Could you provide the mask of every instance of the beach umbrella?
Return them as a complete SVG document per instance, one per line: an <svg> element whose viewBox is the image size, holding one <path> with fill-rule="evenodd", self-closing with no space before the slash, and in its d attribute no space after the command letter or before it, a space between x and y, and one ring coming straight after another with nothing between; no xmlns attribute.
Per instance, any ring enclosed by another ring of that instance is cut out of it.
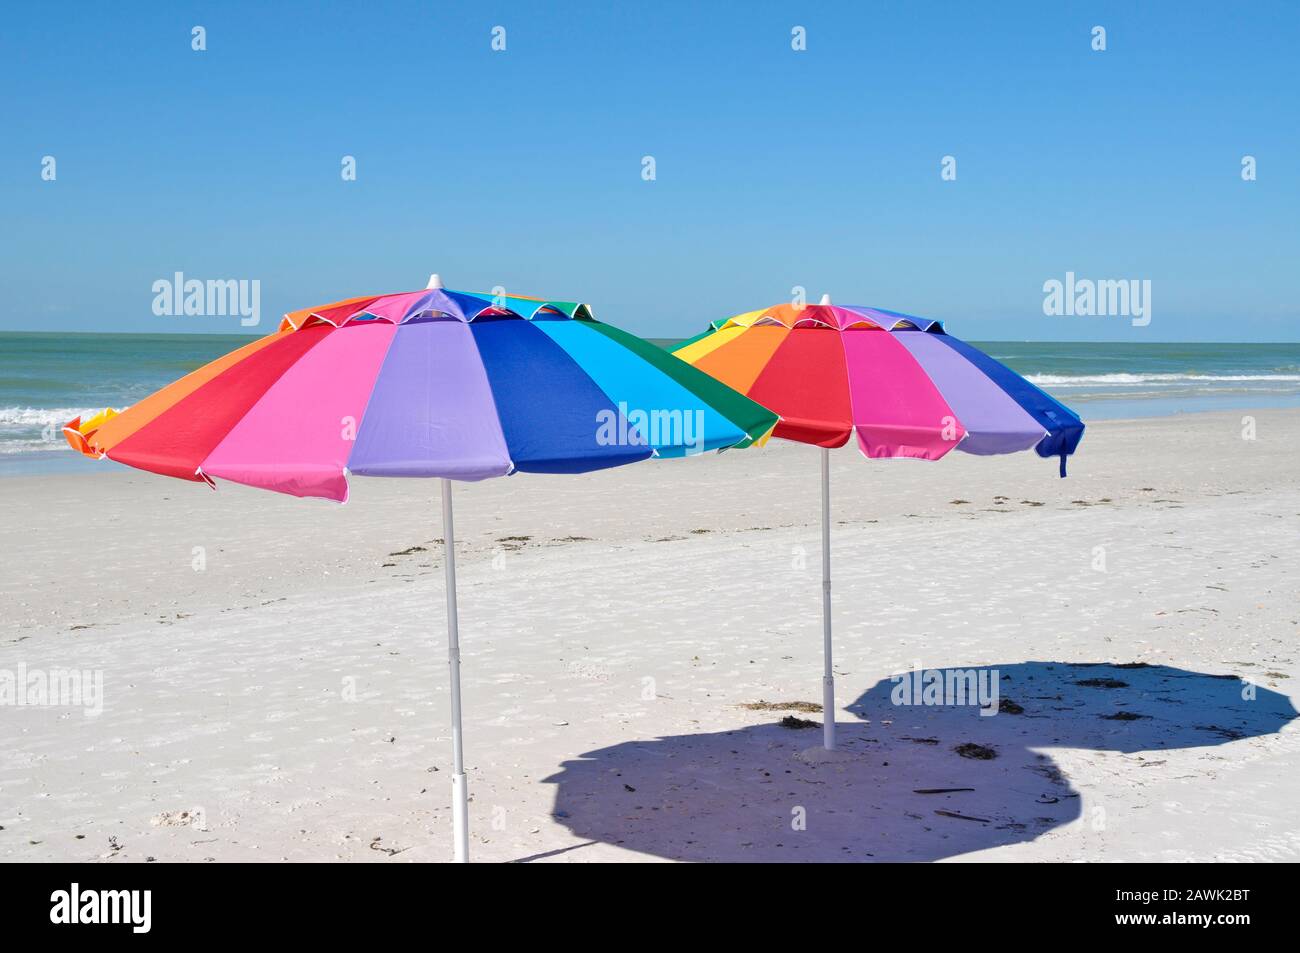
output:
<svg viewBox="0 0 1300 953"><path fill-rule="evenodd" d="M702 334L676 347L677 356L781 415L773 436L821 447L821 504L823 589L823 679L824 747L834 748L834 685L832 663L829 449L842 446L855 435L861 452L869 458L905 457L936 460L955 449L982 456L1032 449L1041 457L1060 457L1060 476L1065 477L1067 456L1074 452L1085 428L1078 416L1018 374L976 348L945 333L940 322L871 307L833 305L826 295L819 305L784 304L715 322Z"/></svg>
<svg viewBox="0 0 1300 953"><path fill-rule="evenodd" d="M278 330L219 358L122 411L71 421L63 430L73 447L90 456L213 487L219 479L298 496L346 502L350 475L440 478L444 535L453 758L452 798L456 860L468 860L467 800L461 724L460 668L451 480L473 481L521 472L568 474L763 442L776 424L776 415L649 342L594 319L586 304L502 295L490 296L445 290L435 274L426 290L355 298L287 314Z"/></svg>

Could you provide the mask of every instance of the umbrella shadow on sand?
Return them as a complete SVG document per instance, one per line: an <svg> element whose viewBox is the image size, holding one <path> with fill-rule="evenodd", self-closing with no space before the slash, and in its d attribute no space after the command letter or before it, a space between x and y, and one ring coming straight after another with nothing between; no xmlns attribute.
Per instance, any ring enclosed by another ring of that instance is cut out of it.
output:
<svg viewBox="0 0 1300 953"><path fill-rule="evenodd" d="M987 687L995 679L1001 701L999 714L983 717L976 705L896 705L897 682L884 679L847 707L860 721L838 724L838 750L823 751L820 730L786 728L772 723L717 733L674 736L624 743L584 754L545 780L556 785L554 817L578 837L676 860L749 861L930 861L1031 839L1083 817L1088 824L1098 806L1086 803L1047 752L1056 747L1098 752L1098 776L1114 773L1106 758L1123 757L1126 775L1151 770L1153 780L1164 779L1162 752L1236 744L1276 732L1298 715L1288 697L1230 676L1216 676L1163 666L1046 662L1023 662L971 670Z"/></svg>

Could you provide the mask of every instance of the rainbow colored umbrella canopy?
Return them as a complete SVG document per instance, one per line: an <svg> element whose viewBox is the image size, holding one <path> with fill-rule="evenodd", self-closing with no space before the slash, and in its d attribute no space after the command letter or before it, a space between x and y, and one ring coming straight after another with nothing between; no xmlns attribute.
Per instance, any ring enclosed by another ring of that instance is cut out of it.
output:
<svg viewBox="0 0 1300 953"><path fill-rule="evenodd" d="M212 484L214 477L294 495L347 500L347 475L447 478L470 481L517 472L576 473L647 459L745 445L768 436L776 416L650 343L594 319L586 304L509 296L495 298L433 288L422 291L361 297L287 314L278 330L212 362L116 415L110 412L64 427L71 444L85 453L172 477Z"/></svg>
<svg viewBox="0 0 1300 953"><path fill-rule="evenodd" d="M468 800L463 752L451 480L472 481L519 472L578 473L649 459L741 446L766 440L777 421L776 415L656 346L596 320L584 304L511 296L492 297L445 290L435 274L424 291L355 298L287 314L279 329L189 374L119 414L109 410L63 428L73 448L148 471L212 485L215 477L297 496L347 500L347 474L402 477L441 477L453 750L452 805L456 860L468 860Z"/></svg>
<svg viewBox="0 0 1300 953"><path fill-rule="evenodd" d="M822 447L823 677L824 747L834 749L835 717L831 624L829 449L842 446L855 434L862 453L871 458L907 457L936 460L955 449L984 456L1033 449L1042 457L1060 457L1060 476L1065 477L1067 457L1075 451L1085 428L1078 416L1009 368L970 345L946 334L940 322L877 308L833 305L827 296L817 306L784 304L718 321L674 351L679 357L780 414L773 436Z"/></svg>
<svg viewBox="0 0 1300 953"><path fill-rule="evenodd" d="M825 304L800 306L785 304L718 321L703 334L677 347L676 355L782 415L775 436L829 448L842 446L854 434L863 453L872 458L909 457L936 460L955 449L974 454L1000 454L1033 448L1041 457L1060 457L1063 477L1066 457L1074 452L1085 428L1078 416L1021 376L973 346L946 334L940 322L876 308Z"/></svg>

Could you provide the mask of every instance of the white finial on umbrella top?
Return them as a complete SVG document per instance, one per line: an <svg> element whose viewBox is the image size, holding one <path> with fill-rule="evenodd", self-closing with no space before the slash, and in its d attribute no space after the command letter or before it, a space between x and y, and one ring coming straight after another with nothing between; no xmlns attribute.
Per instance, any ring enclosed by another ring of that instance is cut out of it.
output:
<svg viewBox="0 0 1300 953"><path fill-rule="evenodd" d="M823 294L823 295L819 303L822 306L831 306L832 302L829 294Z"/></svg>
<svg viewBox="0 0 1300 953"><path fill-rule="evenodd" d="M429 290L440 290L444 288L444 286L440 277L436 272L430 276L426 289Z"/></svg>

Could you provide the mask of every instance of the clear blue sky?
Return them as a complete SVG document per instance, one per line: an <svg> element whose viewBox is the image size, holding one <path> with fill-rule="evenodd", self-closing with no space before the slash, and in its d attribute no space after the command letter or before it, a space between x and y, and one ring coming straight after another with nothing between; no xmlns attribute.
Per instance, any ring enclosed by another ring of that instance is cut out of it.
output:
<svg viewBox="0 0 1300 953"><path fill-rule="evenodd" d="M716 3L429 3L25 3L7 7L0 49L1 330L241 331L236 320L153 316L151 283L172 276L260 279L264 331L283 311L356 294L419 288L436 269L453 288L491 288L590 301L599 317L646 336L687 336L712 319L788 299L791 289L940 318L959 336L975 339L1300 341L1300 56L1300 3ZM1150 278L1154 320L1143 329L1122 318L1044 317L1042 283L1070 271L1092 278ZM1258 182L1241 181L1241 157L1257 156ZM792 26L807 27L808 51L791 51ZM357 157L357 182L340 179L341 157ZM940 180L942 156L957 157L957 181ZM207 52L191 51L192 26L207 28ZM57 181L41 181L42 156L57 158ZM1107 28L1107 51L1090 49L1092 26ZM641 180L641 156L655 156L657 181ZM490 50L493 26L506 27L507 51Z"/></svg>

